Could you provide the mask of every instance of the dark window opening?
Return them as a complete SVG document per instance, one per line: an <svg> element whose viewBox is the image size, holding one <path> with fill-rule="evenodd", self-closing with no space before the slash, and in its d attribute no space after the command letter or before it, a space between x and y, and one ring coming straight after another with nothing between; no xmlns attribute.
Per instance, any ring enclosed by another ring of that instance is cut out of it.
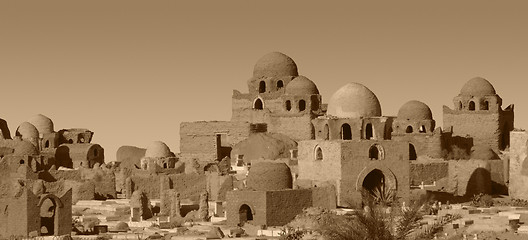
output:
<svg viewBox="0 0 528 240"><path fill-rule="evenodd" d="M19 162L20 164L24 164L26 162L24 160L20 160Z"/></svg>
<svg viewBox="0 0 528 240"><path fill-rule="evenodd" d="M290 111L291 109L291 101L289 100L288 99L285 103L285 107L287 111Z"/></svg>
<svg viewBox="0 0 528 240"><path fill-rule="evenodd" d="M371 123L368 123L366 126L365 138L368 139L374 138L373 137L373 128Z"/></svg>
<svg viewBox="0 0 528 240"><path fill-rule="evenodd" d="M377 169L375 169L369 173L365 178L362 185L364 189L374 196L377 195L374 193L380 193L384 192L385 188L385 177L382 171Z"/></svg>
<svg viewBox="0 0 528 240"><path fill-rule="evenodd" d="M72 144L73 143L73 139L69 139L68 142L68 143Z"/></svg>
<svg viewBox="0 0 528 240"><path fill-rule="evenodd" d="M323 160L323 153L321 148L319 147L317 147L316 150L316 160Z"/></svg>
<svg viewBox="0 0 528 240"><path fill-rule="evenodd" d="M409 146L409 160L415 160L417 159L417 155L414 145L410 143Z"/></svg>
<svg viewBox="0 0 528 240"><path fill-rule="evenodd" d="M241 224L243 224L246 222L253 220L253 215L251 209L248 205L244 204L240 207L239 212L239 219Z"/></svg>
<svg viewBox="0 0 528 240"><path fill-rule="evenodd" d="M277 83L277 90L283 88L284 84L283 86L283 81L281 80L280 79Z"/></svg>
<svg viewBox="0 0 528 240"><path fill-rule="evenodd" d="M474 111L475 109L475 103L472 101L470 101L469 104L469 109L470 111Z"/></svg>
<svg viewBox="0 0 528 240"><path fill-rule="evenodd" d="M489 103L488 101L484 101L481 106L480 109L481 110L489 110Z"/></svg>
<svg viewBox="0 0 528 240"><path fill-rule="evenodd" d="M426 129L424 125L423 125L419 128L419 132L422 133L426 133Z"/></svg>
<svg viewBox="0 0 528 240"><path fill-rule="evenodd" d="M163 168L166 168L164 169L168 168L168 167L167 163L163 163Z"/></svg>
<svg viewBox="0 0 528 240"><path fill-rule="evenodd" d="M45 143L45 148L49 148L50 147L50 143L48 139Z"/></svg>
<svg viewBox="0 0 528 240"><path fill-rule="evenodd" d="M261 81L259 84L259 93L263 93L266 92L266 85L265 81Z"/></svg>
<svg viewBox="0 0 528 240"><path fill-rule="evenodd" d="M352 138L352 134L350 125L345 123L345 124L342 125L341 130L341 139L344 140L351 140Z"/></svg>
<svg viewBox="0 0 528 240"><path fill-rule="evenodd" d="M263 108L263 103L261 99L257 99L254 104L254 108L253 106L254 109L262 110Z"/></svg>
<svg viewBox="0 0 528 240"><path fill-rule="evenodd" d="M82 137L80 138L79 139L79 143L84 143L85 141L86 140Z"/></svg>
<svg viewBox="0 0 528 240"><path fill-rule="evenodd" d="M462 102L459 102L458 110L461 110L463 107Z"/></svg>
<svg viewBox="0 0 528 240"><path fill-rule="evenodd" d="M379 160L380 156L380 152L377 146L378 145L374 145L369 148L369 158L372 160Z"/></svg>
<svg viewBox="0 0 528 240"><path fill-rule="evenodd" d="M306 108L306 102L304 100L300 100L298 104L299 110L300 111L304 111Z"/></svg>
<svg viewBox="0 0 528 240"><path fill-rule="evenodd" d="M325 124L324 128L323 137L324 135L324 140L329 140L329 128L328 124Z"/></svg>
<svg viewBox="0 0 528 240"><path fill-rule="evenodd" d="M412 133L413 131L413 130L412 126L408 126L406 129L406 133Z"/></svg>

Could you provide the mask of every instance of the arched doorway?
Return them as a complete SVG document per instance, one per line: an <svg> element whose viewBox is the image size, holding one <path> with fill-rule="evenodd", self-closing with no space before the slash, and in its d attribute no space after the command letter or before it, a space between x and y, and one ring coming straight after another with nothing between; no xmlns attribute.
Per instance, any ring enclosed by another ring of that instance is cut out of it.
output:
<svg viewBox="0 0 528 240"><path fill-rule="evenodd" d="M373 128L371 123L368 123L366 126L365 138L368 140L372 138L373 138Z"/></svg>
<svg viewBox="0 0 528 240"><path fill-rule="evenodd" d="M57 224L56 219L55 219L57 215L56 210L57 212L57 205L54 200L50 198L45 198L47 199L43 200L40 206L40 223L41 235L44 236L48 236L53 235L55 234L56 224Z"/></svg>
<svg viewBox="0 0 528 240"><path fill-rule="evenodd" d="M349 124L346 123L342 125L341 130L341 139L344 140L350 140L352 139L352 135L351 128Z"/></svg>
<svg viewBox="0 0 528 240"><path fill-rule="evenodd" d="M362 185L363 189L368 192L372 195L374 196L378 193L375 192L380 192L384 190L385 188L385 177L382 171L378 169L373 169L364 179Z"/></svg>
<svg viewBox="0 0 528 240"><path fill-rule="evenodd" d="M415 160L417 159L417 155L414 145L411 143L409 143L409 160Z"/></svg>
<svg viewBox="0 0 528 240"><path fill-rule="evenodd" d="M475 102L474 101L470 101L469 104L469 109L470 111L474 111L475 109Z"/></svg>
<svg viewBox="0 0 528 240"><path fill-rule="evenodd" d="M239 212L239 220L241 224L246 223L244 222L252 221L253 219L253 214L251 209L248 205L244 204L240 207Z"/></svg>

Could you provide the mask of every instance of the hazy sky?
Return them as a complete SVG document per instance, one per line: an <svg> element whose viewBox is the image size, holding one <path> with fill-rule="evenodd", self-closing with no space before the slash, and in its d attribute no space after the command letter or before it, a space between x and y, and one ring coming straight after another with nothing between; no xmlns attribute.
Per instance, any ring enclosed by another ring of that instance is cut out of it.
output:
<svg viewBox="0 0 528 240"><path fill-rule="evenodd" d="M383 115L395 115L402 104L415 98L431 106L438 127L442 125L442 105L452 106L452 100L466 81L475 76L481 76L489 80L503 99L503 107L515 103L515 127L528 127L528 97L526 93L528 74L528 1L317 1L137 1L133 0L73 1L52 1L0 0L0 79L1 99L0 118L6 119L13 135L19 124L39 112L53 119L56 130L83 126L95 132L93 142L101 144L105 149L106 161L114 160L117 147L124 145L147 146L151 141L162 140L175 152L179 152L179 126L182 121L213 120L229 120L231 115L231 97L233 88L247 92L246 81L251 77L254 64L261 56L272 51L281 51L295 60L301 73L317 83L325 103L337 89L349 82L359 82L371 89L381 101Z"/></svg>

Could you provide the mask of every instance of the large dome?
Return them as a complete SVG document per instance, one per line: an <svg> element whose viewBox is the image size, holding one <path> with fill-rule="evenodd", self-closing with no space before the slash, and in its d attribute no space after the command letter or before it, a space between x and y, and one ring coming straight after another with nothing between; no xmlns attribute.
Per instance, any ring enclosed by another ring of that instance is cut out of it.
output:
<svg viewBox="0 0 528 240"><path fill-rule="evenodd" d="M20 136L24 139L38 139L39 137L39 132L36 127L32 124L28 122L24 122L20 124L16 131L16 136Z"/></svg>
<svg viewBox="0 0 528 240"><path fill-rule="evenodd" d="M272 52L265 55L259 59L256 63L254 67L253 76L256 77L270 77L293 76L298 76L298 72L296 63L291 58L284 54L279 52Z"/></svg>
<svg viewBox="0 0 528 240"><path fill-rule="evenodd" d="M279 162L270 162L264 161L252 164L247 177L247 187L254 190L261 191L268 191L288 189L292 189L292 177L290 169L285 163Z"/></svg>
<svg viewBox="0 0 528 240"><path fill-rule="evenodd" d="M477 77L470 79L462 88L460 92L461 95L482 96L487 95L496 95L496 92L492 84L487 80L483 78L479 77Z"/></svg>
<svg viewBox="0 0 528 240"><path fill-rule="evenodd" d="M318 88L314 82L304 76L299 76L295 78L286 86L286 90L285 90L287 94L296 95L312 95L319 94Z"/></svg>
<svg viewBox="0 0 528 240"><path fill-rule="evenodd" d="M231 153L231 156L244 155L244 161L249 162L259 159L275 160L281 158L290 158L290 149L297 149L297 143L293 140L287 136L279 133L256 133L254 134L250 134L249 137L233 146Z"/></svg>
<svg viewBox="0 0 528 240"><path fill-rule="evenodd" d="M411 100L406 103L400 108L397 116L399 120L400 119L405 120L405 119L410 120L432 120L432 113L430 109L425 103L415 100Z"/></svg>
<svg viewBox="0 0 528 240"><path fill-rule="evenodd" d="M160 141L153 141L147 148L145 153L145 157L148 158L159 158L172 157L171 152L168 146L164 143Z"/></svg>
<svg viewBox="0 0 528 240"><path fill-rule="evenodd" d="M378 117L376 116L381 116L381 107L378 99L372 91L363 85L358 83L348 83L334 93L329 101L327 115L343 118Z"/></svg>
<svg viewBox="0 0 528 240"><path fill-rule="evenodd" d="M51 119L41 114L36 114L38 115L33 116L28 122L34 125L40 133L49 133L54 132L54 125Z"/></svg>
<svg viewBox="0 0 528 240"><path fill-rule="evenodd" d="M13 155L16 156L31 156L38 155L39 153L35 146L31 143L26 141L21 141L16 144Z"/></svg>

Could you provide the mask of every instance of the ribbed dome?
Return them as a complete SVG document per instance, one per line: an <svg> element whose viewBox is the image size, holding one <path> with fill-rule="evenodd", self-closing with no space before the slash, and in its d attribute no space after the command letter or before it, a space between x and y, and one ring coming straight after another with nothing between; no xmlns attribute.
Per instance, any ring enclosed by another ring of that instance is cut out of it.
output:
<svg viewBox="0 0 528 240"><path fill-rule="evenodd" d="M256 77L263 77L261 76L270 77L293 76L298 76L298 72L296 63L288 56L282 53L278 52L272 52L265 55L259 59L256 63L254 67L253 76Z"/></svg>
<svg viewBox="0 0 528 240"><path fill-rule="evenodd" d="M24 122L20 124L16 131L16 136L20 136L24 139L32 139L30 138L38 139L39 137L39 132L36 127L32 124L28 122Z"/></svg>
<svg viewBox="0 0 528 240"><path fill-rule="evenodd" d="M38 155L39 153L37 149L32 143L25 141L19 141L15 147L13 155L16 156L31 156Z"/></svg>
<svg viewBox="0 0 528 240"><path fill-rule="evenodd" d="M493 95L497 94L492 84L487 80L483 78L479 77L477 77L470 79L462 88L460 92L461 95L482 96L487 95Z"/></svg>
<svg viewBox="0 0 528 240"><path fill-rule="evenodd" d="M153 141L147 148L145 153L145 157L148 158L159 158L172 157L171 152L168 146L164 143L160 141Z"/></svg>
<svg viewBox="0 0 528 240"><path fill-rule="evenodd" d="M328 105L327 115L343 118L377 117L381 115L381 107L379 101L374 93L369 89L363 85L358 83L348 83L333 94Z"/></svg>
<svg viewBox="0 0 528 240"><path fill-rule="evenodd" d="M252 165L249 171L247 179L247 187L254 190L261 191L268 191L288 189L292 189L292 177L290 169L285 163L279 162L280 163L272 162L257 162Z"/></svg>
<svg viewBox="0 0 528 240"><path fill-rule="evenodd" d="M41 114L36 114L38 115L33 116L28 122L34 125L40 133L49 133L54 132L54 125L51 119Z"/></svg>
<svg viewBox="0 0 528 240"><path fill-rule="evenodd" d="M286 90L285 90L287 94L296 95L312 95L319 94L318 88L314 82L304 76L299 76L295 78L286 86Z"/></svg>
<svg viewBox="0 0 528 240"><path fill-rule="evenodd" d="M406 103L400 108L397 116L398 118L403 120L407 119L412 120L432 120L432 113L430 109L425 103L415 100L411 100Z"/></svg>

